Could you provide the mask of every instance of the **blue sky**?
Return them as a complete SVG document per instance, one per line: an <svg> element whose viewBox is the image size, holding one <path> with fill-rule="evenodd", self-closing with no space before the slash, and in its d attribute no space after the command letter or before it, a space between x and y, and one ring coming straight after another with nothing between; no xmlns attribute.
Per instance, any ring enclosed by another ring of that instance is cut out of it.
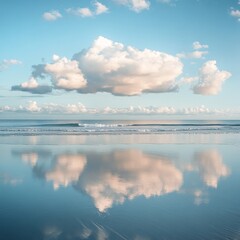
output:
<svg viewBox="0 0 240 240"><path fill-rule="evenodd" d="M67 114L88 115L93 118L100 115L131 115L138 114L172 118L179 117L240 118L239 96L240 82L240 2L236 0L103 0L96 1L80 0L54 0L30 1L5 0L1 2L0 17L1 26L0 75L0 116L5 117L15 113L19 116L63 113Z"/></svg>

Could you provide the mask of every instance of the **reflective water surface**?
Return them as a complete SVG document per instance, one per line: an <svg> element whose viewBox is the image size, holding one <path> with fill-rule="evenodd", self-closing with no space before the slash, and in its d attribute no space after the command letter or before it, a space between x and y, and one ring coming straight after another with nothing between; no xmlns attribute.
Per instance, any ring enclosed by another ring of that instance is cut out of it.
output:
<svg viewBox="0 0 240 240"><path fill-rule="evenodd" d="M0 239L95 239L99 240L108 239L130 239L139 240L162 239L240 239L240 138L238 134L207 135L171 135L161 136L142 135L118 136L114 135L88 136L20 136L0 137Z"/></svg>

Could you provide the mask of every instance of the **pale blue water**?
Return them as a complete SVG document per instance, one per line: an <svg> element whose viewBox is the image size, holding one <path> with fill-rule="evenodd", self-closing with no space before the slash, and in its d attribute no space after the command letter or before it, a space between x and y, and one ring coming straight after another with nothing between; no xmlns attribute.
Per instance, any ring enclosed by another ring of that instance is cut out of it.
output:
<svg viewBox="0 0 240 240"><path fill-rule="evenodd" d="M216 121L196 120L174 121L138 121L116 120L0 120L0 135L49 135L56 134L60 135L73 134L77 135L84 134L139 134L150 134L155 133L157 134L180 133L240 133L240 120L222 120Z"/></svg>
<svg viewBox="0 0 240 240"><path fill-rule="evenodd" d="M139 134L82 134L78 135L69 133L63 135L45 134L41 133L25 135L21 132L16 134L3 134L0 139L0 239L7 240L57 239L61 240L70 239L111 240L126 239L141 240L178 239L182 240L195 239L240 239L240 136L237 131L201 131L187 133L183 131L160 134ZM21 122L24 129L40 122ZM9 124L7 128L17 125L20 121L3 123L3 120L0 125ZM49 126L32 127L34 128L55 128L47 122L43 122ZM96 124L91 121L80 124ZM67 127L57 125L59 129Z"/></svg>

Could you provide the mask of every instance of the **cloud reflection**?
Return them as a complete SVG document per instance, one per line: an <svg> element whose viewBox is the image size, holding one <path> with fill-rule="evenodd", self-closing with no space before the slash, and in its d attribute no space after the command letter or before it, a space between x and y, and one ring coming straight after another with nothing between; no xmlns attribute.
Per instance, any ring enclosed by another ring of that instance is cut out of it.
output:
<svg viewBox="0 0 240 240"><path fill-rule="evenodd" d="M227 177L230 173L230 171L226 165L222 162L222 158L220 154L217 150L210 150L201 152L195 154L195 159L197 167L203 180L206 185L215 188L217 188L219 179L222 177Z"/></svg>
<svg viewBox="0 0 240 240"><path fill-rule="evenodd" d="M169 159L159 156L154 156L146 154L139 150L117 150L110 153L97 154L95 157L92 153L87 157L91 162L89 167L84 172L75 186L78 190L83 190L92 197L96 206L100 212L104 212L115 203L122 203L127 199L133 199L138 196L144 196L148 198L152 196L158 196L175 191L179 190L182 184L183 180L182 174Z"/></svg>
<svg viewBox="0 0 240 240"><path fill-rule="evenodd" d="M46 180L48 181L52 181L53 183L54 189L58 189L60 185L65 186L65 187L74 182L77 181L83 170L86 164L86 160L85 156L81 155L77 155L65 154L67 155L62 155L58 156L54 164L50 170L46 171L45 176Z"/></svg>
<svg viewBox="0 0 240 240"><path fill-rule="evenodd" d="M84 193L91 197L96 208L101 212L105 212L115 204L121 204L128 199L131 200L139 196L143 196L147 198L154 196L159 196L177 191L179 191L183 184L183 176L185 171L189 171L199 173L205 185L211 187L216 188L220 179L230 174L230 170L223 162L220 153L216 150L209 150L195 153L193 161L186 163L186 167L182 168L177 166L175 162L164 156L145 153L141 150L137 149L127 149L123 150L117 149L110 151L83 152L79 153L66 152L54 156L51 152L38 150L34 152L33 150L27 151L15 151L14 153L20 155L23 162L27 163L32 167L34 175L39 178L52 183L55 190L61 187L73 186L76 190ZM208 203L208 195L200 185L194 189L193 194L195 199L194 203L197 205L204 203Z"/></svg>

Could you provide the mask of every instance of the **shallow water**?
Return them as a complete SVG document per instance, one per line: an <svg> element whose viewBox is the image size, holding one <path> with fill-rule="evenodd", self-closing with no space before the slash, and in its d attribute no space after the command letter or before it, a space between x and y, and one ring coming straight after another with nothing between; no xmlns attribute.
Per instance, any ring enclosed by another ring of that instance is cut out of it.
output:
<svg viewBox="0 0 240 240"><path fill-rule="evenodd" d="M98 240L107 239L132 239L136 240L167 239L240 239L240 138L239 134L170 134L160 135L156 134L142 135L72 135L0 136L0 239L94 239Z"/></svg>

